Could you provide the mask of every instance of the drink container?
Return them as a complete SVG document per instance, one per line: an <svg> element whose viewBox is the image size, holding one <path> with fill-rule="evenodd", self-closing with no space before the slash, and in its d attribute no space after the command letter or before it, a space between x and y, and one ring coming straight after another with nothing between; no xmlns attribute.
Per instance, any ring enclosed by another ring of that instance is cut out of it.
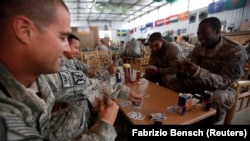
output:
<svg viewBox="0 0 250 141"><path fill-rule="evenodd" d="M131 65L129 64L123 64L123 68L124 72L125 83L130 83L131 81Z"/></svg>
<svg viewBox="0 0 250 141"><path fill-rule="evenodd" d="M213 93L208 91L204 91L203 100L203 110L208 111L210 110L213 97Z"/></svg>
<svg viewBox="0 0 250 141"><path fill-rule="evenodd" d="M187 96L184 94L180 93L179 95L178 104L178 113L182 115L186 114L187 108Z"/></svg>

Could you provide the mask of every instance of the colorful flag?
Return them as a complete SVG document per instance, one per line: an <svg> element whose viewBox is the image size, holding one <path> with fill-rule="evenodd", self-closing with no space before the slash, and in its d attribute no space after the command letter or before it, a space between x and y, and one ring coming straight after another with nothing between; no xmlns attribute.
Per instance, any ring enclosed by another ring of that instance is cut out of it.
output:
<svg viewBox="0 0 250 141"><path fill-rule="evenodd" d="M178 15L172 15L174 16L170 16L170 23L173 23L178 22Z"/></svg>
<svg viewBox="0 0 250 141"><path fill-rule="evenodd" d="M145 25L147 29L152 29L153 27L153 22L150 22Z"/></svg>
<svg viewBox="0 0 250 141"><path fill-rule="evenodd" d="M231 10L244 7L245 6L246 0L226 0L225 3L225 10Z"/></svg>
<svg viewBox="0 0 250 141"><path fill-rule="evenodd" d="M141 33L146 32L146 26L141 26L140 31L143 32Z"/></svg>
<svg viewBox="0 0 250 141"><path fill-rule="evenodd" d="M164 19L160 19L160 20L155 21L155 27L156 27L164 25Z"/></svg>
<svg viewBox="0 0 250 141"><path fill-rule="evenodd" d="M222 12L224 9L224 1L216 1L218 2L213 2L209 4L208 9L208 13L210 14L219 13L217 12Z"/></svg>
<svg viewBox="0 0 250 141"><path fill-rule="evenodd" d="M136 26L134 29L133 27L134 32L138 31L137 30Z"/></svg>
<svg viewBox="0 0 250 141"><path fill-rule="evenodd" d="M170 24L170 17L166 17L168 18L165 18L165 20L164 24L166 25Z"/></svg>
<svg viewBox="0 0 250 141"><path fill-rule="evenodd" d="M117 36L120 37L127 36L127 30L117 30Z"/></svg>

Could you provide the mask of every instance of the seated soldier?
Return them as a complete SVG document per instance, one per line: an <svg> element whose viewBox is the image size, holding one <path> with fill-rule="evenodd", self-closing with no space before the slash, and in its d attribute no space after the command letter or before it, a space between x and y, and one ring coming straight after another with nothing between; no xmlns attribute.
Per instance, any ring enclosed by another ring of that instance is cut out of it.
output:
<svg viewBox="0 0 250 141"><path fill-rule="evenodd" d="M172 77L175 75L177 62L180 58L181 60L182 51L181 47L177 44L173 42L168 42L162 37L161 33L157 32L156 32L152 34L151 35L149 39L149 44L152 52L150 58L148 66L145 67L145 74L146 75L142 76L150 81L160 83L158 84L163 85L163 79L167 79L168 77Z"/></svg>
<svg viewBox="0 0 250 141"><path fill-rule="evenodd" d="M65 105L69 104L74 106L78 108L82 109L85 115L87 116L85 120L86 120L85 125L82 126L83 130L88 130L89 127L93 126L98 119L95 115L96 115L97 110L95 99L91 96L93 92L94 94L103 93L107 94L105 90L107 90L109 95L103 95L103 96L114 99L118 98L122 98L130 100L133 104L137 104L137 100L142 100L142 97L125 86L120 84L113 84L107 81L100 83L100 81L96 79L90 79L80 70L76 70L74 66L74 61L71 61L74 57L73 53L75 49L71 47L69 49L64 51L64 55L71 59L64 58L64 63L61 64L61 69L59 73L46 75L46 77L51 87L52 91L54 91L57 102L53 110L53 117L51 121L53 125L62 124L63 121L57 121L58 118L66 116L64 110L68 110L62 107L62 102ZM53 132L62 130L61 126L60 128L56 128ZM55 138L60 138L61 134L55 134ZM68 39L73 39L70 34ZM90 110L85 107L91 107ZM71 45L72 42L70 40L69 43ZM102 96L101 94L96 96ZM71 127L65 127L66 129Z"/></svg>
<svg viewBox="0 0 250 141"><path fill-rule="evenodd" d="M243 46L233 41L221 36L221 23L219 19L215 17L210 17L201 21L198 27L198 38L201 44L197 46L191 51L187 57L179 61L177 67L178 71L175 77L164 82L165 86L169 88L178 92L198 94L203 94L206 90L211 92L213 95L212 107L214 107L217 111L216 115L214 118L214 122L220 120L226 112L230 109L233 104L235 100L235 91L233 87L234 81L240 79L243 75L243 66L247 58L247 54Z"/></svg>

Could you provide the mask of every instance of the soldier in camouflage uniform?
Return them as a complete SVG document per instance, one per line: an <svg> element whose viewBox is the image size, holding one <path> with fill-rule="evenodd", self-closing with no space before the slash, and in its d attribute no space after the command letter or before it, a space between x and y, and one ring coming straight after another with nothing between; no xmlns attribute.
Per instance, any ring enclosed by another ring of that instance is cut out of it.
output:
<svg viewBox="0 0 250 141"><path fill-rule="evenodd" d="M112 93L113 91L112 96L117 98L117 96L120 98L125 98L131 100L134 104L136 100L141 100L142 97L136 93L131 91L130 90L127 86L112 82L111 79L110 72L112 71L108 71L106 68L106 72L104 69L102 75L99 74L99 75L91 78L94 78L90 80L92 84L98 83L102 82ZM79 42L75 42L80 40L79 39L79 38L72 34L69 34L68 39L69 45L71 49L69 50L64 50L64 55L67 57L64 57L62 62L61 65L61 70L68 70L66 69L75 70L80 70L84 72L86 72L84 66L85 66L83 62L82 65L84 67L79 67L77 66L81 66L81 62L78 60L79 61L75 61L76 58L75 57L79 52L79 47L77 50L75 46L79 46Z"/></svg>
<svg viewBox="0 0 250 141"><path fill-rule="evenodd" d="M198 38L201 44L200 46L196 46L185 59L181 60L178 65L178 70L177 77L168 80L164 80L166 86L178 92L203 94L205 90L211 91L214 95L213 94L213 99L212 106L217 109L217 113L214 121L220 120L223 116L231 107L235 99L235 91L233 87L232 87L235 80L238 80L243 74L243 66L247 58L246 50L239 44L220 35L221 24L219 19L213 17L209 17L200 22L198 29Z"/></svg>
<svg viewBox="0 0 250 141"><path fill-rule="evenodd" d="M63 61L61 65L61 69L59 73L46 75L47 80L48 80L51 87L55 94L56 100L65 105L73 105L80 108L79 110L82 110L85 117L82 123L82 127L81 131L88 131L89 127L93 126L93 125L97 119L95 107L89 103L87 94L90 87L94 87L100 91L103 89L103 85L100 85L103 83L104 85L111 93L110 97L113 99L120 98L128 99L132 101L132 103L136 103L136 100L141 100L142 97L136 93L131 91L128 87L120 84L113 84L107 80L103 82L96 79L90 79L85 75L81 69L77 70L74 66L78 65L73 63L74 55L74 49L71 48L70 50L64 50L64 55L66 56ZM56 108L54 107L53 115L53 119L51 123L55 128L52 132L54 133L53 136L54 139L60 138L64 138L65 134L60 134L61 130L67 130L67 132L71 133L71 129L78 126L71 126L75 124L68 124L62 128L61 126L54 126L56 125L64 124L65 120L57 120L63 117L67 117L68 112L64 112L66 106L62 107L56 103ZM69 44L71 46L72 40L71 33L68 38ZM122 125L116 125L117 127ZM123 133L118 132L119 134ZM118 123L121 124L123 123Z"/></svg>
<svg viewBox="0 0 250 141"><path fill-rule="evenodd" d="M64 56L61 61L61 66L66 66L67 68L71 68L75 70L81 70L86 74L90 73L92 72L88 72L89 68L89 66L81 61L76 57L78 57L80 53L79 49L80 43L80 39L72 33L68 35L68 40L70 49L65 51L64 52ZM66 59L68 58L72 58L70 60Z"/></svg>
<svg viewBox="0 0 250 141"><path fill-rule="evenodd" d="M118 67L114 64L112 64L106 68L103 68L103 70L100 70L96 72L93 72L89 71L89 66L78 59L76 58L78 57L80 52L79 53L80 40L77 36L72 33L68 35L68 40L70 47L71 51L65 51L64 54L65 55L62 59L62 61L61 66L75 70L81 70L90 78L94 78L98 79L102 81L110 81L110 79L111 75L115 73L117 68Z"/></svg>
<svg viewBox="0 0 250 141"><path fill-rule="evenodd" d="M58 72L60 60L63 55L63 49L68 47L67 37L70 31L70 21L69 12L66 6L62 0L0 0L0 50L1 48L0 57L0 114L0 136L1 140L11 141L20 140L56 140L65 141L77 139L82 140L115 140L117 134L113 125L115 121L119 107L115 102L111 100L105 104L103 100L98 99L98 110L95 123L94 122L90 128L86 122L88 118L88 112L92 109L88 107L88 102L84 102L85 109L64 102L60 100L56 100L58 93L52 93L56 90L62 89L64 87L58 87L52 89L47 80L41 73L45 74ZM65 71L61 78L57 82L62 85L69 88L76 85L87 83L82 72L75 72ZM79 89L75 88L71 91L76 91ZM66 77L71 74L75 74L68 77ZM53 84L57 86L57 83Z"/></svg>
<svg viewBox="0 0 250 141"><path fill-rule="evenodd" d="M154 82L158 82L161 85L163 85L162 80L165 77L173 77L174 74L175 76L177 62L182 56L182 51L181 47L177 44L173 42L168 42L165 40L163 38L161 34L162 33L156 32L150 36L149 41L150 48L152 49L152 53L150 57L149 64L146 68L145 66L145 73L144 78Z"/></svg>

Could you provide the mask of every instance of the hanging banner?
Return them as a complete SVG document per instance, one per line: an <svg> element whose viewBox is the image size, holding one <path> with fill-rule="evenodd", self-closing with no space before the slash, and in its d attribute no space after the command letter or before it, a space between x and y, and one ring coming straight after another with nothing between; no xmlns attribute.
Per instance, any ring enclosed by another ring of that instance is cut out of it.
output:
<svg viewBox="0 0 250 141"><path fill-rule="evenodd" d="M141 26L140 30L142 34L143 33L146 32L146 26Z"/></svg>
<svg viewBox="0 0 250 141"><path fill-rule="evenodd" d="M148 29L152 29L153 27L153 22L150 22L148 23L144 26Z"/></svg>
<svg viewBox="0 0 250 141"><path fill-rule="evenodd" d="M164 26L165 25L171 24L170 23L170 17L169 17L165 18Z"/></svg>
<svg viewBox="0 0 250 141"><path fill-rule="evenodd" d="M173 23L178 22L178 15L172 15L174 16L170 16L170 23Z"/></svg>
<svg viewBox="0 0 250 141"><path fill-rule="evenodd" d="M138 31L137 30L136 26L134 29L133 27L134 32Z"/></svg>
<svg viewBox="0 0 250 141"><path fill-rule="evenodd" d="M213 2L209 4L208 9L208 13L210 14L219 13L217 12L222 12L224 9L224 1L216 1L218 2Z"/></svg>
<svg viewBox="0 0 250 141"><path fill-rule="evenodd" d="M241 8L245 6L246 0L226 0L225 3L225 10L231 10Z"/></svg>
<svg viewBox="0 0 250 141"><path fill-rule="evenodd" d="M164 19L160 19L160 20L155 21L155 27L156 27L164 25Z"/></svg>
<svg viewBox="0 0 250 141"><path fill-rule="evenodd" d="M122 37L127 36L127 30L117 30L117 35L118 37Z"/></svg>

